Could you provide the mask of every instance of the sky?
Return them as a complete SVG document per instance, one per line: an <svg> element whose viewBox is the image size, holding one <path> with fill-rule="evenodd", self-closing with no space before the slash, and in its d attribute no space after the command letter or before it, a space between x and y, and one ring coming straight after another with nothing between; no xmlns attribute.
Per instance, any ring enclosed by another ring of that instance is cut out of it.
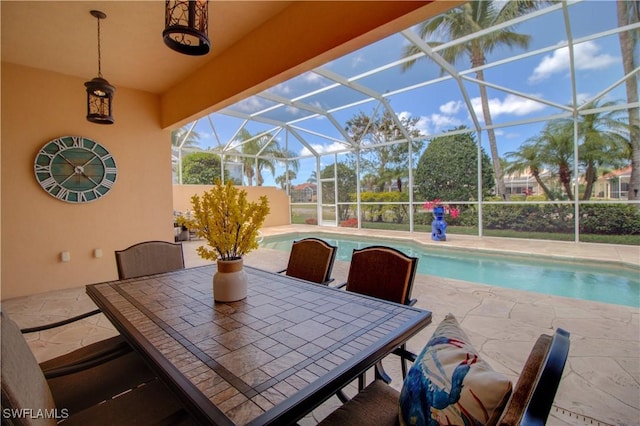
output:
<svg viewBox="0 0 640 426"><path fill-rule="evenodd" d="M315 116L299 121L293 121L313 114L294 106L279 106L278 97L297 100L312 107L328 111L342 129L347 120L361 112L371 115L380 115L384 107L376 100L363 102L371 97L357 90L337 85L333 76L347 80L376 94L383 95L398 116L418 118L417 127L427 138L461 125L473 127L472 115L462 94L464 90L480 124L484 123L475 71L470 71L470 59L465 55L452 66L463 78L462 86L447 74L442 75L439 67L429 58L418 59L410 69L403 71L399 62L409 41L404 35L398 33L323 65L317 72L308 72L267 90L267 97L254 96L197 121L195 129L200 136L200 148L207 149L231 141L244 120L224 113L258 114L267 119L289 122L296 134L278 130L273 124L250 122L245 128L253 135L270 130L279 144L302 158L294 184L306 182L316 167L316 161L309 150L299 141L300 137L319 154L344 149L343 137L339 129L324 116ZM574 96L567 40L574 40L575 74L575 97L580 104L602 94L623 77L619 38L612 30L617 28L615 0L586 0L569 4L569 33L561 8L520 23L511 30L530 36L528 48L499 48L487 54L488 67L483 70L487 83L490 109L494 125L503 126L495 129L500 156L517 150L521 144L541 131L548 117L566 112L565 106L572 103ZM620 84L602 96L602 101L622 101L626 99L624 85ZM264 171L265 185L275 186L274 176ZM480 136L484 150L489 153L487 133L483 131ZM333 162L333 155L321 156L321 168ZM275 175L284 174L284 167L279 167ZM437 36L430 40L447 41Z"/></svg>

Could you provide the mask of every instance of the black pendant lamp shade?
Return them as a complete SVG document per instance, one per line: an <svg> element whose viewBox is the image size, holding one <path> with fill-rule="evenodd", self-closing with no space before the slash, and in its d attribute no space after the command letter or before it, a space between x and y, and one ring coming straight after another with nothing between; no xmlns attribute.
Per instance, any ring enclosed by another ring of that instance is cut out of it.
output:
<svg viewBox="0 0 640 426"><path fill-rule="evenodd" d="M166 45L176 51L187 55L198 56L207 54L210 50L210 41L208 37L208 0L166 0L165 9L165 28L163 32L163 38Z"/></svg>
<svg viewBox="0 0 640 426"><path fill-rule="evenodd" d="M113 111L113 100L115 89L107 80L102 77L101 70L100 32L100 20L106 18L106 14L100 11L93 10L89 13L96 18L98 22L98 76L89 81L84 83L87 94L87 120L93 123L102 124L114 124Z"/></svg>

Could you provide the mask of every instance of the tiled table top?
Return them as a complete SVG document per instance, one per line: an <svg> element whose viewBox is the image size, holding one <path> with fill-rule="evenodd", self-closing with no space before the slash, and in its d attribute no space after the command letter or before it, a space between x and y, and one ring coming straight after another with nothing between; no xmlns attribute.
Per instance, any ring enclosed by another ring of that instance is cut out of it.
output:
<svg viewBox="0 0 640 426"><path fill-rule="evenodd" d="M165 274L87 286L87 292L125 337L142 353L155 363L173 388L187 396L197 416L217 424L263 424L295 421L431 322L431 312L386 302L246 267L249 278L248 298L232 303L213 303L212 277L215 272L215 264Z"/></svg>

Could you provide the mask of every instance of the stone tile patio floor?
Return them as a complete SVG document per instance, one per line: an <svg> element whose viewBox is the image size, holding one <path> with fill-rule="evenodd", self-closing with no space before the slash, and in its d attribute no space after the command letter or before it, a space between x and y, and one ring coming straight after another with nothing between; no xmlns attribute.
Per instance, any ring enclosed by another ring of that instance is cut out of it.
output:
<svg viewBox="0 0 640 426"><path fill-rule="evenodd" d="M502 288L418 274L414 282L413 297L418 299L417 306L433 312L433 323L408 342L408 349L419 352L437 325L449 311L457 317L477 348L493 368L504 373L515 382L528 354L539 334L552 332L558 326L571 332L571 349L548 425L640 425L640 310L636 308L573 299ZM436 243L431 241L428 234L410 234L406 232L359 230L348 229L348 234L414 240L418 243L458 249L479 249L501 253L551 256L594 263L605 262L622 263L640 269L640 247L562 242L540 241L449 235L449 241ZM2 308L22 327L55 321L95 308L82 287L45 293L2 301ZM39 362L112 335L116 333L107 319L100 315L60 329L28 335L27 340ZM246 256L245 264L272 271L285 268L288 257L287 252L262 248ZM265 235L292 233L342 232L346 229L306 226L283 226L262 229ZM334 396L299 422L303 425L314 425L340 404ZM400 390L402 383L398 358L389 355L383 364L393 379L392 385ZM188 267L207 263L196 255L195 249L202 241L184 241L185 262ZM336 284L347 279L348 262L336 261L333 272ZM352 386L347 393L354 393L356 389Z"/></svg>

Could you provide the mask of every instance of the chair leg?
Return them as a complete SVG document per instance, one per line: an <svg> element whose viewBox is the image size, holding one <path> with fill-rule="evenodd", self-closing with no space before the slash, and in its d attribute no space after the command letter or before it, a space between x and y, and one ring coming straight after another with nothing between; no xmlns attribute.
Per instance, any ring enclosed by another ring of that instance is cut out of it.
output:
<svg viewBox="0 0 640 426"><path fill-rule="evenodd" d="M382 380L387 384L391 383L392 379L391 378L386 372L383 367L382 362L379 362L375 364L375 378L378 379Z"/></svg>
<svg viewBox="0 0 640 426"><path fill-rule="evenodd" d="M363 372L358 378L358 390L359 392L363 390L366 386L366 372Z"/></svg>
<svg viewBox="0 0 640 426"><path fill-rule="evenodd" d="M401 356L400 361L401 361L401 365L403 381L406 377L407 373L407 362L406 358ZM401 346L401 350L406 351L406 344L402 344Z"/></svg>
<svg viewBox="0 0 640 426"><path fill-rule="evenodd" d="M336 395L338 398L343 404L349 401L350 400L343 391L341 388L336 394Z"/></svg>

